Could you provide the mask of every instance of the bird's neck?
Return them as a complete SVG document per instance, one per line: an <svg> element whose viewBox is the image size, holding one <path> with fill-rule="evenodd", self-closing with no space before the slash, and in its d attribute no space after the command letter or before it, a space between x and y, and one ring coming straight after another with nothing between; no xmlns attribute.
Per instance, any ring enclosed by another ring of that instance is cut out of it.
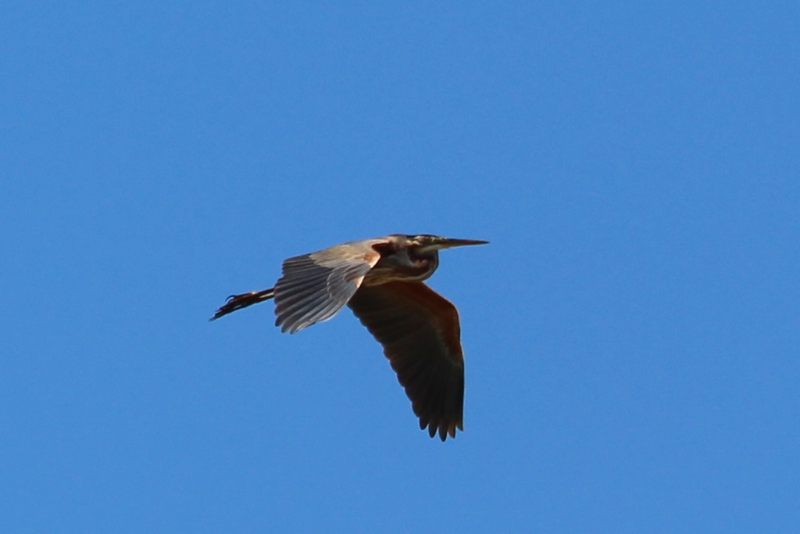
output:
<svg viewBox="0 0 800 534"><path fill-rule="evenodd" d="M386 257L381 258L365 278L363 284L368 285L378 285L392 281L423 281L429 278L438 267L438 254L434 254L417 257L411 257L406 249Z"/></svg>

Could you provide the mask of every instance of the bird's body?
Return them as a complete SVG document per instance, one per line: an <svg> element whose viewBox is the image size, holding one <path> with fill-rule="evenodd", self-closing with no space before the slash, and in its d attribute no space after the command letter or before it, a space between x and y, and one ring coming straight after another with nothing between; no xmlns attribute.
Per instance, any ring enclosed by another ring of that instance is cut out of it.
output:
<svg viewBox="0 0 800 534"><path fill-rule="evenodd" d="M420 419L420 427L428 430L431 437L438 433L443 442L448 435L455 437L456 428L463 430L464 365L458 316L455 306L422 283L439 268L438 251L449 247L484 244L485 241L450 239L429 235L409 236L396 234L385 237L341 244L313 253L286 259L283 264L283 275L272 289L231 296L211 320L248 306L274 297L277 326L291 333L331 318L347 305L383 346L384 351L412 403L413 410Z"/></svg>

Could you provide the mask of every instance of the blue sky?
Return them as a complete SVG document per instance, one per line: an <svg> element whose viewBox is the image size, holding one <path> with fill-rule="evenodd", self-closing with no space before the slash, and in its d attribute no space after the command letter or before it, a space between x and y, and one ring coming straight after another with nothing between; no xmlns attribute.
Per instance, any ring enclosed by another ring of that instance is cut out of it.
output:
<svg viewBox="0 0 800 534"><path fill-rule="evenodd" d="M0 22L0 316L0 532L74 532L545 532L797 532L800 528L800 275L800 46L797 33L800 11L794 2L518 2L380 3L140 2L6 2ZM424 435L380 348L349 311L291 337L274 328L271 303L207 322L227 295L272 286L285 258L339 243L391 233L428 233L492 241L490 246L446 251L431 285L460 307L466 371L465 431L445 444Z"/></svg>

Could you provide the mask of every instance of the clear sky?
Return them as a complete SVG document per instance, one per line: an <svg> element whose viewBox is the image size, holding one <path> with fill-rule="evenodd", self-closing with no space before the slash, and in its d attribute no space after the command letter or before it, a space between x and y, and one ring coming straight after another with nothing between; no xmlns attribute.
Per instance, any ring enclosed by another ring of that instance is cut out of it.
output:
<svg viewBox="0 0 800 534"><path fill-rule="evenodd" d="M800 532L800 9L796 2L207 2L203 1L5 2L0 23L0 533L424 532L663 533ZM492 241L490 246L449 250L429 284L459 306L466 363L465 431L445 444L423 433L379 346L349 311L290 337L275 328L271 302L208 323L226 295L273 286L283 259L339 243L394 233L427 233Z"/></svg>

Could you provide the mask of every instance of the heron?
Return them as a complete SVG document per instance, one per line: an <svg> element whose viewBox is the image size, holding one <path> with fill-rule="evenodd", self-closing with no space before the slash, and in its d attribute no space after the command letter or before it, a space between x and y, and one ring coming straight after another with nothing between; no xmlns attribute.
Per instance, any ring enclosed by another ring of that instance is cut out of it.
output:
<svg viewBox="0 0 800 534"><path fill-rule="evenodd" d="M270 299L275 301L276 326L291 334L334 317L346 305L382 346L386 357L410 400L421 429L427 429L432 439L437 433L442 441L456 436L456 429L463 431L464 359L460 339L460 324L456 306L423 283L439 268L439 250L463 246L488 244L488 241L447 238L428 234L412 235L394 234L389 236L344 243L323 250L286 259L282 266L282 275L273 288L230 296L212 317L212 321L230 313Z"/></svg>

